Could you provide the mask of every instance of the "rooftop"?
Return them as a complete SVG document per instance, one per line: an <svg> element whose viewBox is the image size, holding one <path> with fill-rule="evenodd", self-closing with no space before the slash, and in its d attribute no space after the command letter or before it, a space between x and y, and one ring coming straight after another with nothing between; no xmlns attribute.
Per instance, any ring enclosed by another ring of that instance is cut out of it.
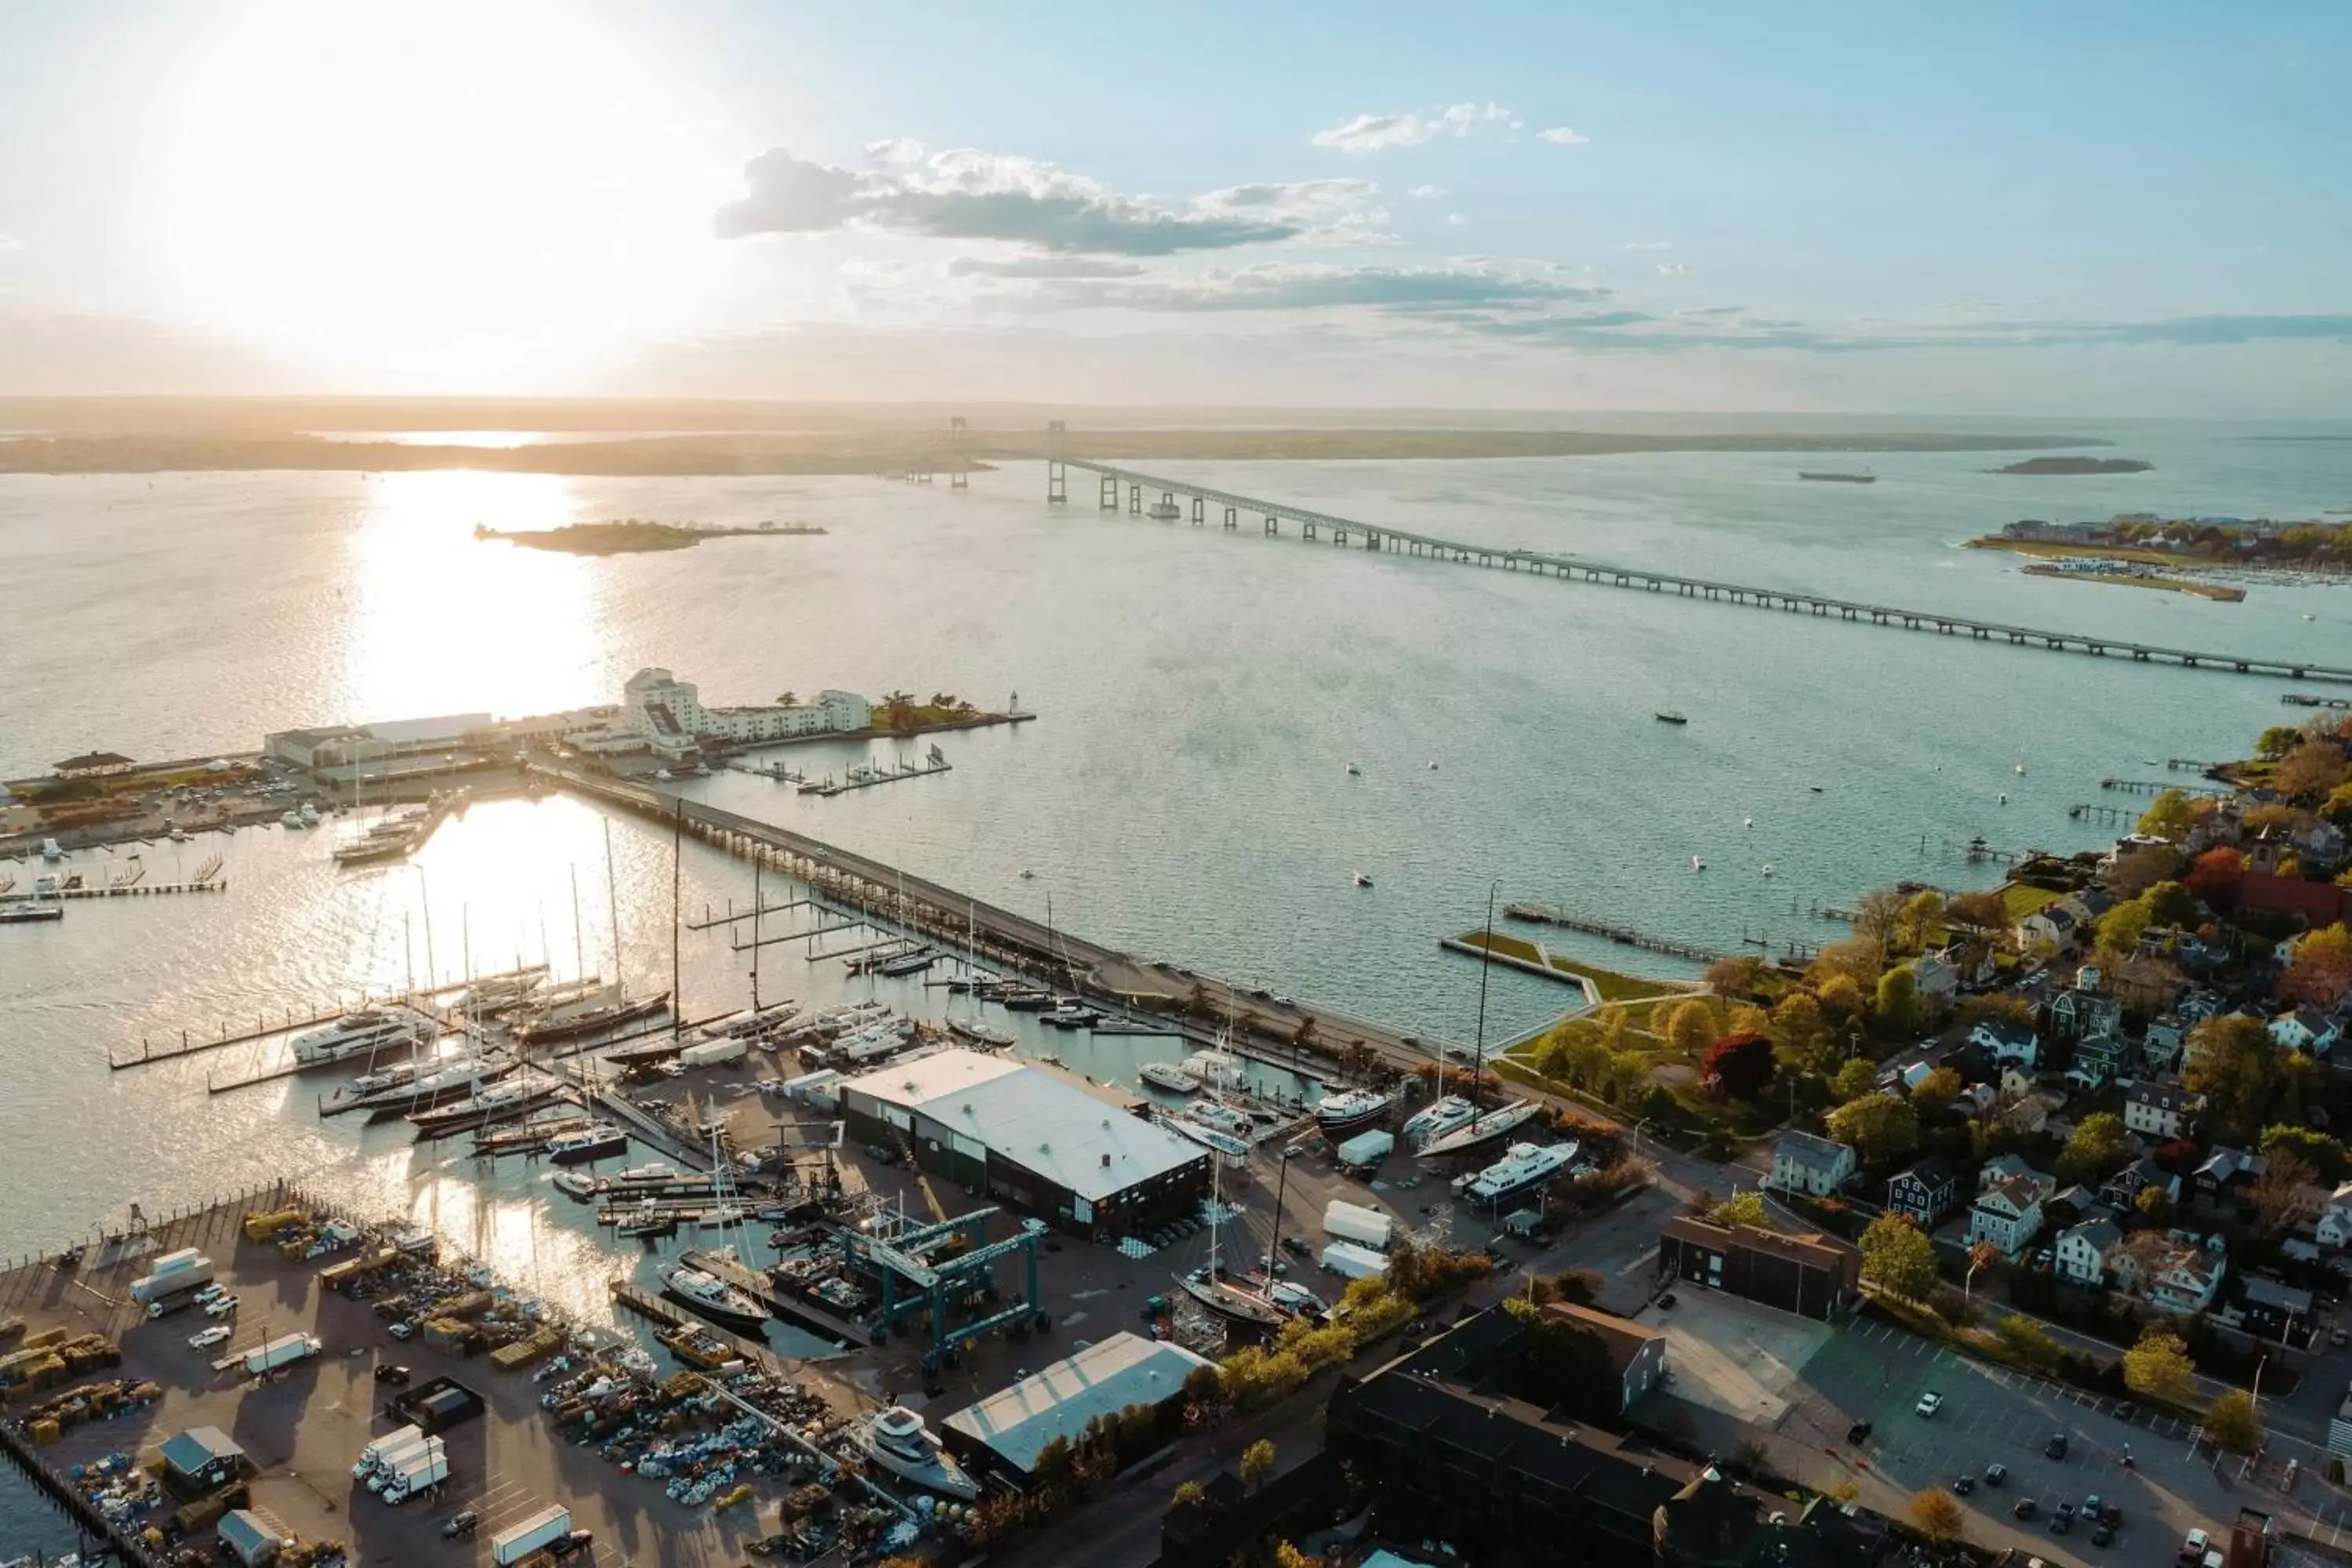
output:
<svg viewBox="0 0 2352 1568"><path fill-rule="evenodd" d="M1791 1131L1783 1134L1775 1146L1775 1157L1807 1168L1828 1172L1852 1160L1853 1152L1849 1146L1834 1141L1801 1131Z"/></svg>
<svg viewBox="0 0 2352 1568"><path fill-rule="evenodd" d="M1720 1226L1685 1215L1669 1217L1662 1226L1660 1235L1723 1250L1738 1249L1764 1252L1818 1268L1842 1270L1846 1268L1851 1250L1827 1236L1815 1233L1791 1236L1745 1226Z"/></svg>
<svg viewBox="0 0 2352 1568"><path fill-rule="evenodd" d="M1664 1331L1590 1308L1567 1302L1554 1302L1546 1309L1551 1315L1570 1321L1601 1339L1613 1368L1622 1374L1649 1342L1665 1340Z"/></svg>
<svg viewBox="0 0 2352 1568"><path fill-rule="evenodd" d="M235 1459L242 1457L245 1451L220 1428L209 1425L184 1429L165 1441L162 1447L162 1455L168 1465L184 1474L194 1475L216 1459Z"/></svg>
<svg viewBox="0 0 2352 1568"><path fill-rule="evenodd" d="M984 1143L992 1152L1089 1201L1100 1201L1144 1181L1211 1157L1202 1147L1114 1106L1107 1106L1076 1085L1004 1057L965 1050L950 1050L918 1061L889 1067L845 1081L838 1089L903 1108Z"/></svg>
<svg viewBox="0 0 2352 1568"><path fill-rule="evenodd" d="M1024 1472L1033 1468L1040 1452L1056 1437L1075 1440L1093 1417L1116 1414L1134 1405L1154 1405L1175 1395L1193 1371L1214 1364L1182 1347L1121 1331L946 1418L944 1426L984 1446Z"/></svg>

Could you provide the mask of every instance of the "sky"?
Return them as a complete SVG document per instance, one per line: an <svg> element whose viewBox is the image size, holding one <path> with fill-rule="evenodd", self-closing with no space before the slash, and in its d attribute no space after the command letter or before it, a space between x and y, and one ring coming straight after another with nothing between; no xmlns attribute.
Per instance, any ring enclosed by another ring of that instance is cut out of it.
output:
<svg viewBox="0 0 2352 1568"><path fill-rule="evenodd" d="M15 0L0 9L0 395L420 393L1624 410L1768 410L2330 418L2352 412L2352 98L2341 86L2352 8L2321 4L1825 5L1193 4L1176 5L791 4L779 0Z"/></svg>

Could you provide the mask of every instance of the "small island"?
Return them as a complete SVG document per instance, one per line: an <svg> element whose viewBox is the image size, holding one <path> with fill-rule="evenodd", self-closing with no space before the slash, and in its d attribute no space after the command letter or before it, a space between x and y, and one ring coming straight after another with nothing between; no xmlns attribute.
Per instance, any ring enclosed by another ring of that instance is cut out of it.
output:
<svg viewBox="0 0 2352 1568"><path fill-rule="evenodd" d="M739 536L791 537L825 534L826 530L815 526L763 522L754 527L682 525L631 519L616 521L574 524L545 531L500 531L478 523L473 531L476 540L497 540L532 549L586 555L604 555L687 549L710 539Z"/></svg>
<svg viewBox="0 0 2352 1568"><path fill-rule="evenodd" d="M2006 466L1995 471L2006 475L2071 476L2134 473L2151 470L2153 464L2137 459L2060 456L2028 458Z"/></svg>

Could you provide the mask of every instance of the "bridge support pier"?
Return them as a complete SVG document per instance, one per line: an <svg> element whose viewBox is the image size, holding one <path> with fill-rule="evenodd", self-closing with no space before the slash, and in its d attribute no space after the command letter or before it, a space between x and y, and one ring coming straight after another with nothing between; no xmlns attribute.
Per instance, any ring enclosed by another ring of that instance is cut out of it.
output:
<svg viewBox="0 0 2352 1568"><path fill-rule="evenodd" d="M1279 520L1276 514L1265 514L1264 521L1264 532L1269 536L1279 535Z"/></svg>
<svg viewBox="0 0 2352 1568"><path fill-rule="evenodd" d="M1204 521L1204 502L1202 498L1196 496L1191 499L1191 521L1193 526L1202 526Z"/></svg>
<svg viewBox="0 0 2352 1568"><path fill-rule="evenodd" d="M1066 482L1066 469L1065 464L1058 460L1050 460L1047 466L1047 489L1046 499L1049 503L1064 503L1067 501Z"/></svg>
<svg viewBox="0 0 2352 1568"><path fill-rule="evenodd" d="M1366 549L1377 552L1382 549L1382 540L1381 535L1376 532L1368 531L1366 537Z"/></svg>
<svg viewBox="0 0 2352 1568"><path fill-rule="evenodd" d="M1130 515L1140 515L1143 510L1142 500L1142 489L1139 484L1130 484L1129 490L1129 511Z"/></svg>
<svg viewBox="0 0 2352 1568"><path fill-rule="evenodd" d="M1317 538L1316 526L1312 521L1303 521L1301 524L1302 538L1307 541L1313 541Z"/></svg>
<svg viewBox="0 0 2352 1568"><path fill-rule="evenodd" d="M1223 527L1228 531L1237 530L1237 509L1227 505L1223 510Z"/></svg>
<svg viewBox="0 0 2352 1568"><path fill-rule="evenodd" d="M1098 501L1100 510L1116 511L1118 505L1118 481L1111 477L1104 476L1099 479Z"/></svg>

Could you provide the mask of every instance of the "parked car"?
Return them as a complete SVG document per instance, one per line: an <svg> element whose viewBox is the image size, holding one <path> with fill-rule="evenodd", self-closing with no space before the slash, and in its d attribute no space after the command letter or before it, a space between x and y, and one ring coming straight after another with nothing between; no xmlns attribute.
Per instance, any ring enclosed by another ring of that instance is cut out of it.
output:
<svg viewBox="0 0 2352 1568"><path fill-rule="evenodd" d="M2054 1459L2063 1459L2067 1454L2068 1441L2066 1436L2063 1432L2053 1435L2044 1447L2045 1457Z"/></svg>
<svg viewBox="0 0 2352 1568"><path fill-rule="evenodd" d="M2011 1509L2012 1516L2020 1521L2027 1521L2033 1518L2036 1510L2035 1501L2031 1498L2020 1498Z"/></svg>
<svg viewBox="0 0 2352 1568"><path fill-rule="evenodd" d="M1931 1390L1923 1394L1915 1406L1916 1413L1922 1417L1933 1417L1943 1405L1943 1395L1938 1392Z"/></svg>
<svg viewBox="0 0 2352 1568"><path fill-rule="evenodd" d="M2092 1544L2102 1547L2109 1545L2114 1542L2116 1531L2112 1525L2101 1522L2094 1531L2091 1537Z"/></svg>
<svg viewBox="0 0 2352 1568"><path fill-rule="evenodd" d="M404 1365L391 1364L378 1364L373 1371L373 1378L376 1383L404 1387L410 1383L412 1375L409 1368Z"/></svg>
<svg viewBox="0 0 2352 1568"><path fill-rule="evenodd" d="M1988 1466L1984 1473L1984 1480L1988 1488L1997 1489L2003 1485L2009 1474L2005 1465L1997 1462Z"/></svg>
<svg viewBox="0 0 2352 1568"><path fill-rule="evenodd" d="M1312 1244L1305 1237L1294 1235L1284 1237L1281 1244L1283 1249L1301 1258L1309 1258L1313 1256L1314 1250Z"/></svg>
<svg viewBox="0 0 2352 1568"><path fill-rule="evenodd" d="M1665 1310L1672 1310L1676 1304L1676 1298L1673 1292L1669 1291L1659 1296L1656 1303L1659 1308Z"/></svg>
<svg viewBox="0 0 2352 1568"><path fill-rule="evenodd" d="M456 1539L469 1537L478 1526L479 1517L476 1511L468 1510L456 1514L445 1523L441 1531L446 1538Z"/></svg>
<svg viewBox="0 0 2352 1568"><path fill-rule="evenodd" d="M217 1324L200 1331L189 1336L187 1342L192 1349L202 1350L227 1340L234 1333L232 1328L225 1324Z"/></svg>
<svg viewBox="0 0 2352 1568"><path fill-rule="evenodd" d="M204 1310L207 1316L217 1318L234 1315L237 1309L237 1300L232 1296L226 1296L205 1302Z"/></svg>
<svg viewBox="0 0 2352 1568"><path fill-rule="evenodd" d="M1846 1440L1849 1444L1858 1445L1870 1437L1874 1430L1874 1424L1867 1421L1860 1421L1852 1425L1847 1430Z"/></svg>
<svg viewBox="0 0 2352 1568"><path fill-rule="evenodd" d="M1974 1491L1976 1483L1972 1476L1964 1473L1955 1478L1951 1484L1951 1489L1955 1494L1961 1496L1969 1496Z"/></svg>
<svg viewBox="0 0 2352 1568"><path fill-rule="evenodd" d="M2178 1555L2178 1561L2183 1564L2194 1564L2200 1563L2210 1545L2210 1538L2206 1531L2200 1528L2188 1531Z"/></svg>

